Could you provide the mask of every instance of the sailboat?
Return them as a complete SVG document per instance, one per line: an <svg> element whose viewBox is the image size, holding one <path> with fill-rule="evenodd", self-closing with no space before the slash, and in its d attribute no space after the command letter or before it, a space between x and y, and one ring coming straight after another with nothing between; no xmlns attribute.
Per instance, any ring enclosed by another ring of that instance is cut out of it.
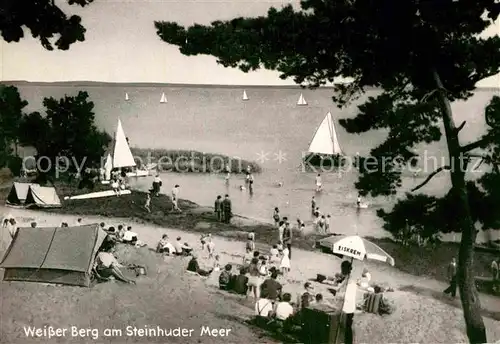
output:
<svg viewBox="0 0 500 344"><path fill-rule="evenodd" d="M129 96L128 93L125 93L125 101L128 101L129 100Z"/></svg>
<svg viewBox="0 0 500 344"><path fill-rule="evenodd" d="M242 100L245 101L249 100L248 96L247 95L246 90L244 90L243 93Z"/></svg>
<svg viewBox="0 0 500 344"><path fill-rule="evenodd" d="M319 166L323 167L330 166L340 166L345 162L343 158L344 154L339 142L335 127L335 125L330 112L329 111L317 129L309 146L307 154L304 159L304 162L314 166Z"/></svg>
<svg viewBox="0 0 500 344"><path fill-rule="evenodd" d="M297 105L302 106L308 105L307 104L307 102L304 97L302 93L301 93L299 98L297 102Z"/></svg>
<svg viewBox="0 0 500 344"><path fill-rule="evenodd" d="M162 93L160 101L160 103L166 103L168 102L166 97L165 94L166 93Z"/></svg>

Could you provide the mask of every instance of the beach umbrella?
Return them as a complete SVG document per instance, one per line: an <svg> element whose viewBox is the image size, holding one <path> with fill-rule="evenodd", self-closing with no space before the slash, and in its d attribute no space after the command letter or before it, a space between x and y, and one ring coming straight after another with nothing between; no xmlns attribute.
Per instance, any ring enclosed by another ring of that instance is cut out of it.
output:
<svg viewBox="0 0 500 344"><path fill-rule="evenodd" d="M394 259L385 251L377 245L357 235L355 236L349 236L341 238L333 243L332 251L336 255L344 257L350 257L352 262L353 259L362 260L374 260L390 264L392 266L396 265Z"/></svg>

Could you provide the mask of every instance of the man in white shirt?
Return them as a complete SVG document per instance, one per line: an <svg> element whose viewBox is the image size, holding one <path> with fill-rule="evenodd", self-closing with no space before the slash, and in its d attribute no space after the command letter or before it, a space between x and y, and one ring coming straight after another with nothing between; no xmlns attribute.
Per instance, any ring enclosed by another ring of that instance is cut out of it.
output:
<svg viewBox="0 0 500 344"><path fill-rule="evenodd" d="M269 317L273 312L273 304L271 300L263 298L261 298L256 302L255 307L255 315L258 316L265 317Z"/></svg>
<svg viewBox="0 0 500 344"><path fill-rule="evenodd" d="M352 328L353 320L354 313L356 309L357 283L354 279L349 278L352 270L352 264L348 261L344 261L341 265L341 271L344 276L347 276L344 282L348 285L340 287L345 291L338 296L343 296L343 303L342 310L346 317L345 328L345 332L344 344L353 344L353 332Z"/></svg>
<svg viewBox="0 0 500 344"><path fill-rule="evenodd" d="M129 226L125 232L124 232L122 241L125 242L130 243L136 241L137 241L138 237L137 233L133 232L131 226Z"/></svg>
<svg viewBox="0 0 500 344"><path fill-rule="evenodd" d="M172 197L171 195L173 206L173 210L180 211L181 211L178 206L178 199L180 188L179 190L180 186L176 184L172 190Z"/></svg>
<svg viewBox="0 0 500 344"><path fill-rule="evenodd" d="M284 321L294 314L294 310L290 303L291 299L291 294L286 292L283 296L283 301L278 303L276 307L275 314L276 312L276 318L279 320Z"/></svg>
<svg viewBox="0 0 500 344"><path fill-rule="evenodd" d="M319 173L316 177L316 192L320 192L322 188L322 181L321 176Z"/></svg>

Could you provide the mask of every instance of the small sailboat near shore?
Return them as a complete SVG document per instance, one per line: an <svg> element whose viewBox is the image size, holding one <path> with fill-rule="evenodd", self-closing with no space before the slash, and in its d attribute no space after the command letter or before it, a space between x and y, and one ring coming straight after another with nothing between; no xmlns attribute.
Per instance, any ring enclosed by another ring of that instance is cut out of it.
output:
<svg viewBox="0 0 500 344"><path fill-rule="evenodd" d="M128 93L125 93L125 101L129 101L130 98L129 97Z"/></svg>
<svg viewBox="0 0 500 344"><path fill-rule="evenodd" d="M314 166L328 167L333 166L342 166L346 160L343 159L345 155L340 145L336 131L335 125L330 112L329 111L316 131L310 144L306 155L304 159L304 163Z"/></svg>
<svg viewBox="0 0 500 344"><path fill-rule="evenodd" d="M245 101L249 100L249 98L246 92L246 90L243 91L242 100Z"/></svg>

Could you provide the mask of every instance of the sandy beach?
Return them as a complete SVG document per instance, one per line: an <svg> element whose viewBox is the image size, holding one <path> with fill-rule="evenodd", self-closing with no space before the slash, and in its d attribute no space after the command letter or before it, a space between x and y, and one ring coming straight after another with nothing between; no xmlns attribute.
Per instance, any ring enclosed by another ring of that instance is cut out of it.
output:
<svg viewBox="0 0 500 344"><path fill-rule="evenodd" d="M261 343L267 340L240 323L252 315L252 304L234 296L225 295L216 290L217 275L204 279L183 272L188 261L172 258L150 262L151 251L143 248L135 250L140 253L129 252L123 253L130 259L148 261L148 276L139 280L136 287L120 285L116 282L101 284L91 289L56 286L44 286L34 283L2 282L2 319L11 319L2 321L2 337L9 342L26 340L22 326L34 323L46 323L43 318L52 319L62 327L71 327L71 322L103 329L108 327L138 321L152 324L157 323L164 327L174 327L180 324L197 328L208 321L215 327L230 326L239 337L209 337L216 342L232 342L245 338ZM425 342L446 343L467 341L460 301L443 297L441 292L446 286L441 282L408 275L388 266L366 262L356 262L353 273L356 279L364 266L369 269L375 282L392 287L396 290L385 295L396 304L396 311L391 315L382 317L369 314L357 314L355 322L356 342L393 342L404 343ZM331 255L301 250L293 248L292 269L286 280L282 280L284 291L296 295L300 292L305 281L315 278L318 273L332 275L339 271L341 260ZM163 233L168 234L171 239L179 236L199 250L199 234L113 218L86 216L83 220L85 224L104 222L108 225L129 224L148 247L154 247ZM18 209L0 208L2 214L11 213L24 226L35 220L39 226L55 226L64 221L75 225L78 216L53 214ZM494 342L500 340L500 300L492 296L480 294L489 341ZM214 236L217 252L221 257L222 263L240 263L244 249L244 243ZM63 295L71 290L71 315L59 313L58 307L38 307L45 302L41 298L30 299L30 294L35 293L41 288L50 300L57 294L66 299ZM320 292L328 299L330 294L324 285L313 282L316 292ZM103 300L100 296L107 295L110 288L116 290L115 300L109 296ZM9 233L2 233L3 249L8 245ZM127 298L131 302L139 295L143 295L134 306L127 307ZM103 314L103 321L98 318L88 319L87 314ZM148 341L142 338L127 337L129 341ZM109 338L110 342L123 342L123 338ZM30 316L29 308L35 310ZM199 338L205 343L207 338ZM209 264L203 258L202 263ZM207 254L199 252L202 257ZM182 315L174 315L182 311ZM144 299L145 294L150 300Z"/></svg>

